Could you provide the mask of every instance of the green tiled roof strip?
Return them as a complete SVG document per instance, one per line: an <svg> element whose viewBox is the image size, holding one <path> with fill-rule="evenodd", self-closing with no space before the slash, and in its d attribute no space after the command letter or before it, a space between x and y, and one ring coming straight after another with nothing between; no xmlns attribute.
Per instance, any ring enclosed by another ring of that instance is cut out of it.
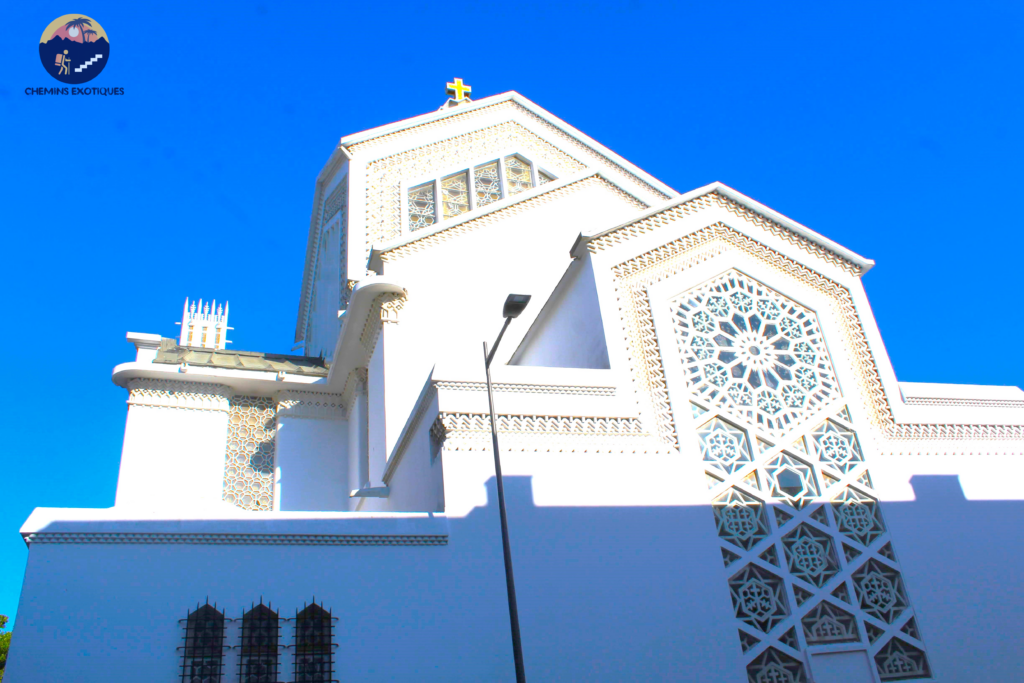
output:
<svg viewBox="0 0 1024 683"><path fill-rule="evenodd" d="M328 365L322 358L291 355L229 350L216 350L179 346L174 339L162 338L155 363L178 365L184 363L199 367L212 367L261 371L284 372L303 375L324 376L328 375Z"/></svg>

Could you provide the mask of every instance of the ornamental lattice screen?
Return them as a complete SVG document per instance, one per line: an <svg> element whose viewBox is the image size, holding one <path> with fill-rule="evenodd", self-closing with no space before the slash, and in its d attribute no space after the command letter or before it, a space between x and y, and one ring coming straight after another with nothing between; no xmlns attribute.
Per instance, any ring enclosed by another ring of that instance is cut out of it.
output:
<svg viewBox="0 0 1024 683"><path fill-rule="evenodd" d="M235 397L230 400L223 494L224 500L244 509L258 511L273 511L275 458L276 410L275 399L264 397Z"/></svg>
<svg viewBox="0 0 1024 683"><path fill-rule="evenodd" d="M673 328L690 396L692 413L750 683L807 683L804 650L827 651L837 644L864 643L882 681L929 677L924 646L869 474L862 445L841 392L816 314L737 270L731 270L680 295L671 302Z"/></svg>

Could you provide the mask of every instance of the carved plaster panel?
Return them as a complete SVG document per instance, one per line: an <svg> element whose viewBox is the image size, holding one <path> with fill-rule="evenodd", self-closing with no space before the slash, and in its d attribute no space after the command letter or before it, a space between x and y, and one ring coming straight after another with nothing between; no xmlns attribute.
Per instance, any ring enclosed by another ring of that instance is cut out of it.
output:
<svg viewBox="0 0 1024 683"><path fill-rule="evenodd" d="M129 395L128 404L132 406L143 406L161 408L186 409L205 411L228 412L232 390L224 385L193 382L183 382L167 380L141 379L133 379L128 382Z"/></svg>
<svg viewBox="0 0 1024 683"><path fill-rule="evenodd" d="M277 411L278 417L285 417L319 419L344 419L346 414L341 395L296 391L288 391L279 393Z"/></svg>

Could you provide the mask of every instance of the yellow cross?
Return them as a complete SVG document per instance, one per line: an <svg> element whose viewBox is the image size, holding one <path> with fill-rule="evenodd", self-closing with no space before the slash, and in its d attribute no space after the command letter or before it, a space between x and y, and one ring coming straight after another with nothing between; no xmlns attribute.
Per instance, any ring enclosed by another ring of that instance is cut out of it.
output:
<svg viewBox="0 0 1024 683"><path fill-rule="evenodd" d="M457 102L466 99L466 95L472 92L472 88L468 85L464 85L461 78L455 78L453 83L447 83L447 94L452 95Z"/></svg>

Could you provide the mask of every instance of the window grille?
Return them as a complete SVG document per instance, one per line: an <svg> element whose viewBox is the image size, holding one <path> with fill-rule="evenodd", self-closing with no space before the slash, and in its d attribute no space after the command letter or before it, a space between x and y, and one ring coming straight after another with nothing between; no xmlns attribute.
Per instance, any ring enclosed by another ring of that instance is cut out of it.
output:
<svg viewBox="0 0 1024 683"><path fill-rule="evenodd" d="M436 212L434 188L434 182L420 185L409 190L409 229L413 231L433 226L436 221Z"/></svg>
<svg viewBox="0 0 1024 683"><path fill-rule="evenodd" d="M335 680L333 676L334 623L337 619L331 616L331 612L314 602L296 613L294 636L294 683L331 683Z"/></svg>
<svg viewBox="0 0 1024 683"><path fill-rule="evenodd" d="M512 195L525 191L533 187L532 174L530 164L515 154L505 157L504 162L506 181L509 194Z"/></svg>
<svg viewBox="0 0 1024 683"><path fill-rule="evenodd" d="M496 161L474 167L474 185L476 206L481 207L503 198L497 162Z"/></svg>
<svg viewBox="0 0 1024 683"><path fill-rule="evenodd" d="M468 172L462 172L444 178L441 182L441 189L443 204L443 218L448 219L470 211L468 177Z"/></svg>
<svg viewBox="0 0 1024 683"><path fill-rule="evenodd" d="M279 679L279 647L280 621L277 613L268 605L264 605L261 600L260 604L253 607L242 616L241 643L239 650L239 682L244 683L277 683Z"/></svg>
<svg viewBox="0 0 1024 683"><path fill-rule="evenodd" d="M882 681L928 677L930 670L922 638L867 467L865 448L842 394L816 313L737 270L730 270L673 298L672 321L681 372L678 376L690 392L695 440L707 480L749 682L807 683L803 660L807 647L829 648L842 643L864 643Z"/></svg>
<svg viewBox="0 0 1024 683"><path fill-rule="evenodd" d="M180 648L183 652L181 671L181 683L218 683L222 680L225 645L225 616L208 602L193 611L189 611L187 618L181 621L185 625L184 646Z"/></svg>
<svg viewBox="0 0 1024 683"><path fill-rule="evenodd" d="M407 192L408 231L415 231L435 226L438 222L450 219L510 196L524 192L532 188L556 180L553 175L536 167L532 162L517 154L513 154L477 165L409 188Z"/></svg>
<svg viewBox="0 0 1024 683"><path fill-rule="evenodd" d="M258 511L273 511L273 497L275 462L276 407L273 398L240 396L232 398L230 404L222 499L244 509Z"/></svg>

